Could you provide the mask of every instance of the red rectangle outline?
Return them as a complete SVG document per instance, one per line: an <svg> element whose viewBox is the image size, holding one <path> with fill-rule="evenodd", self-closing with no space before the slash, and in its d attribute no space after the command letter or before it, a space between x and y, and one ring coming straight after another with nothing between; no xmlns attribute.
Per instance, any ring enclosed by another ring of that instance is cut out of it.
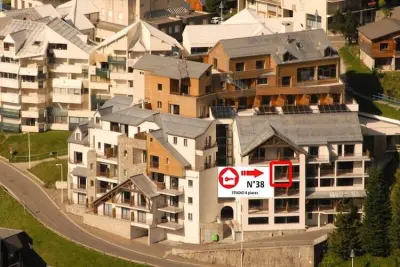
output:
<svg viewBox="0 0 400 267"><path fill-rule="evenodd" d="M287 188L292 186L292 162L287 160L273 160L275 161L271 161L269 165L270 165L269 174L270 172L270 185L271 187L282 188ZM274 165L288 165L288 178L289 182L285 183L274 183L273 171Z"/></svg>

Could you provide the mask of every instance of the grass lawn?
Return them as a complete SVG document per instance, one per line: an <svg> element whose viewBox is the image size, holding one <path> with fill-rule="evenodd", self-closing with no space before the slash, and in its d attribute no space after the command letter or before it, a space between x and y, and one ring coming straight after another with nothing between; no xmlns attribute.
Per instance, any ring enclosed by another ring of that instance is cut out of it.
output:
<svg viewBox="0 0 400 267"><path fill-rule="evenodd" d="M56 164L62 164L63 166L63 181L67 181L68 164L68 160L66 159L62 159L60 160L45 161L33 167L30 171L32 173L42 180L45 184L45 187L49 188L54 186L56 181L60 181L60 176L61 174L60 167L56 166Z"/></svg>
<svg viewBox="0 0 400 267"><path fill-rule="evenodd" d="M347 66L346 70L349 71L354 71L360 73L371 73L371 72L363 63L359 58L359 46L350 46L346 45L339 50L339 53L342 59L346 65Z"/></svg>
<svg viewBox="0 0 400 267"><path fill-rule="evenodd" d="M354 267L389 267L400 266L400 262L399 261L400 259L397 259L393 256L388 257L386 258L382 258L374 257L368 254L363 256L355 257L354 260ZM351 260L347 261L343 261L333 257L329 257L331 258L324 259L322 263L318 266L321 267L347 267L351 266Z"/></svg>
<svg viewBox="0 0 400 267"><path fill-rule="evenodd" d="M1 144L5 141L6 137L4 134L0 133L0 144Z"/></svg>
<svg viewBox="0 0 400 267"><path fill-rule="evenodd" d="M19 229L26 231L32 238L34 250L44 259L48 265L56 267L68 267L72 266L77 267L86 267L90 266L103 267L107 267L111 266L116 267L144 267L144 265L135 264L121 260L90 250L64 239L45 227L27 212L24 211L23 207L3 190L0 189L0 220L0 227Z"/></svg>
<svg viewBox="0 0 400 267"><path fill-rule="evenodd" d="M63 150L67 149L67 140L71 133L67 131L49 131L42 133L30 133L31 149L31 156L38 154L42 154L49 153L53 151ZM0 147L0 155L4 157L9 158L9 153L10 145L13 149L15 156L28 156L28 134L10 134ZM31 160L36 160L33 156Z"/></svg>

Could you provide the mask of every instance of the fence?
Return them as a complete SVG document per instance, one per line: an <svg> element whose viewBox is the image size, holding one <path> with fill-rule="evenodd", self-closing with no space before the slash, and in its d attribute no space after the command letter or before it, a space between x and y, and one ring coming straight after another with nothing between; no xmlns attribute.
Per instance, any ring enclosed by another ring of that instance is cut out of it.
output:
<svg viewBox="0 0 400 267"><path fill-rule="evenodd" d="M46 159L51 158L55 158L61 156L68 155L68 149L62 149L64 150L53 151L46 153L37 154L33 155L30 156L30 161L37 161ZM9 162L28 162L29 160L29 156L14 156L9 159Z"/></svg>
<svg viewBox="0 0 400 267"><path fill-rule="evenodd" d="M399 105L400 107L400 99L395 98L390 96L378 93L378 94L373 95L373 100L376 101L374 100L379 100L383 101L397 105Z"/></svg>

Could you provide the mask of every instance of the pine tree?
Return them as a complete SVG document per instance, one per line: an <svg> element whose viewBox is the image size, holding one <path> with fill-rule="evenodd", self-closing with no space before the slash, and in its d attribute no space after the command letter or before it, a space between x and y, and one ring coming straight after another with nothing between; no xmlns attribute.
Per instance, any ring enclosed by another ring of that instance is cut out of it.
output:
<svg viewBox="0 0 400 267"><path fill-rule="evenodd" d="M334 33L339 32L343 34L344 32L345 17L344 16L340 10L337 10L332 17L332 30Z"/></svg>
<svg viewBox="0 0 400 267"><path fill-rule="evenodd" d="M221 0L206 0L205 5L205 10L210 13L218 12L218 10Z"/></svg>
<svg viewBox="0 0 400 267"><path fill-rule="evenodd" d="M330 234L328 241L328 246L329 252L339 256L344 260L346 260L349 258L352 248L356 251L361 251L361 243L359 233L360 228L361 224L357 210L356 206L352 208L350 213L341 213L336 216L335 225L336 227L332 234Z"/></svg>
<svg viewBox="0 0 400 267"><path fill-rule="evenodd" d="M364 206L364 216L363 225L361 229L361 237L363 249L374 256L385 256L389 255L390 251L389 229L391 217L391 213L389 199L389 195L390 191L388 182L384 176L381 169L373 168L370 171L366 189L367 193Z"/></svg>
<svg viewBox="0 0 400 267"><path fill-rule="evenodd" d="M395 254L400 256L400 169L397 169L395 176L396 178L396 182L393 186L391 190L391 199L392 219L391 223L390 232L391 246L392 250Z"/></svg>

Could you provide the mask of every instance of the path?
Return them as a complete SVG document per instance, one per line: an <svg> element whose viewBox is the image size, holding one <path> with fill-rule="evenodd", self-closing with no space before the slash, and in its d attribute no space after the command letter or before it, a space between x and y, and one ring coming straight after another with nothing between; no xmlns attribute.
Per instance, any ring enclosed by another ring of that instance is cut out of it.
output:
<svg viewBox="0 0 400 267"><path fill-rule="evenodd" d="M37 161L31 161L31 168L32 168L37 165L43 162L51 161L61 159L68 159L68 155L63 155L65 156L61 156L54 158L49 158ZM16 163L12 163L12 165L18 168L19 170L24 171L29 170L29 162L20 162Z"/></svg>
<svg viewBox="0 0 400 267"><path fill-rule="evenodd" d="M0 161L0 168L2 175L0 175L0 184L4 185L9 191L17 197L20 202L24 203L27 208L42 222L50 228L74 241L85 245L95 249L101 251L123 258L142 263L145 263L153 266L178 267L209 266L205 264L199 264L185 260L179 257L173 256L168 256L168 259L161 257L167 253L166 251L157 246L152 246L151 249L147 246L139 244L132 244L128 248L124 243L120 244L114 244L90 234L79 227L74 223L52 202L39 185L38 185L22 173L13 168L3 161ZM131 249L135 245L138 249ZM152 254L147 254L150 250Z"/></svg>

